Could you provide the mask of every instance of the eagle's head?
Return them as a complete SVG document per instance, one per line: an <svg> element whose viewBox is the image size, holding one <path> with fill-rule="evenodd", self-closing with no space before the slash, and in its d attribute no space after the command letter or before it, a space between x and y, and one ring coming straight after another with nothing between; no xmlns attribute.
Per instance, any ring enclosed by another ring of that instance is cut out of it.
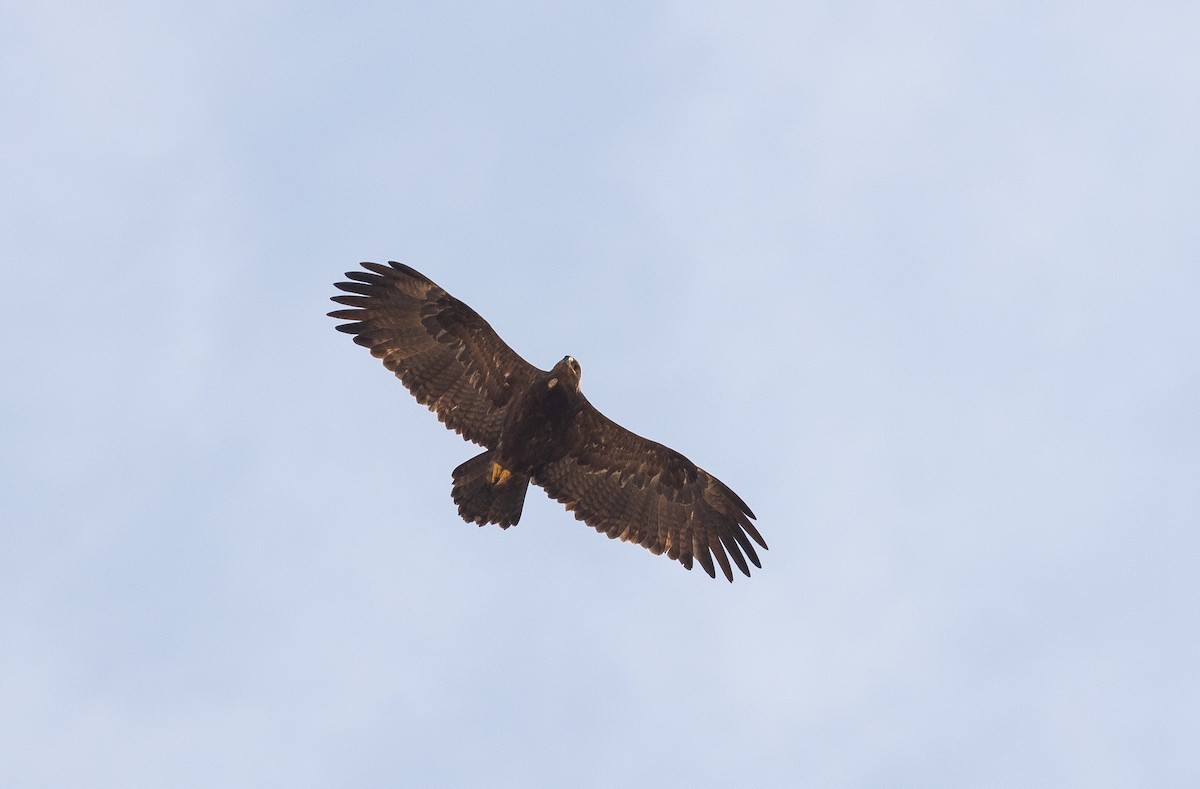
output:
<svg viewBox="0 0 1200 789"><path fill-rule="evenodd" d="M581 373L581 366L574 357L567 355L551 369L547 387L552 389L561 383L570 391L578 392L580 387Z"/></svg>

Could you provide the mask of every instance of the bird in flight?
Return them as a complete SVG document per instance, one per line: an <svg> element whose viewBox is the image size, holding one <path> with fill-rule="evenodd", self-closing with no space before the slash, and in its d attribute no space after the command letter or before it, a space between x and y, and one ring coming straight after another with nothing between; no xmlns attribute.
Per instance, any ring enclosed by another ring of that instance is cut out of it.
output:
<svg viewBox="0 0 1200 789"><path fill-rule="evenodd" d="M575 358L566 355L547 372L535 367L513 351L475 311L406 264L365 262L335 286L346 294L331 299L347 307L328 314L345 322L335 328L350 335L395 374L421 404L427 406L450 429L486 449L453 470L452 497L463 520L481 525L492 523L506 529L519 521L529 483L539 486L588 525L609 537L640 544L656 555L665 554L690 570L695 560L715 579L714 559L729 582L733 580L731 563L749 577L749 563L762 568L753 544L768 548L752 521L754 513L728 486L672 449L626 430L592 406L580 389L581 367Z"/></svg>

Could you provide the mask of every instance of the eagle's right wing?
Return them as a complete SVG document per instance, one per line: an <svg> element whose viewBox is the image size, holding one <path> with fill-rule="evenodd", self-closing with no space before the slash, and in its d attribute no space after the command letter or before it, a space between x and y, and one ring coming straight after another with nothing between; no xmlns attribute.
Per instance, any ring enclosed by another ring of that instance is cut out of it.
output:
<svg viewBox="0 0 1200 789"><path fill-rule="evenodd" d="M363 270L345 273L351 281L335 283L337 288L350 294L331 297L336 302L353 308L329 312L330 317L353 322L337 325L338 330L354 335L354 341L366 348L400 379L420 403L430 408L447 427L476 443L493 449L498 443L506 408L516 393L526 390L540 371L513 351L480 315L412 268L392 261L388 266L364 261Z"/></svg>

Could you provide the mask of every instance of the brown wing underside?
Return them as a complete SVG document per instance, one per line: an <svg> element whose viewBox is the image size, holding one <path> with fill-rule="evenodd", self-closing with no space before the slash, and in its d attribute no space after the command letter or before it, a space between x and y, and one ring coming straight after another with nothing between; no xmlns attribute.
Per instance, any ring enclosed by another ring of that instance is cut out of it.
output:
<svg viewBox="0 0 1200 789"><path fill-rule="evenodd" d="M755 517L746 504L722 482L671 449L630 432L603 415L588 403L577 421L569 455L543 469L533 480L581 520L610 537L640 544L656 554L665 553L691 570L695 558L711 577L715 577L714 558L728 580L733 580L730 558L744 575L750 576L747 558L757 567L761 567L751 539L764 549L768 546L750 520Z"/></svg>
<svg viewBox="0 0 1200 789"><path fill-rule="evenodd" d="M514 352L474 310L410 267L392 261L388 266L364 261L363 270L345 273L350 281L336 283L336 287L350 295L337 295L331 300L352 308L329 312L332 317L352 322L336 326L339 330L352 335L402 381L420 403L430 408L447 427L476 443L493 449L498 441L506 407L514 393L526 389L539 371Z"/></svg>

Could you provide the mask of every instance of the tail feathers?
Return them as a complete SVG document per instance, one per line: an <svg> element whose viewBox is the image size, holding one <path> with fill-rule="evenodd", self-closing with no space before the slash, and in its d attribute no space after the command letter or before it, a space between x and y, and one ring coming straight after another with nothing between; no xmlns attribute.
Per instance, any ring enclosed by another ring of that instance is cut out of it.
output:
<svg viewBox="0 0 1200 789"><path fill-rule="evenodd" d="M503 468L495 462L494 451L488 450L458 466L453 472L453 498L463 519L481 525L494 522L504 528L514 525L519 521L529 480L528 476L515 473Z"/></svg>

